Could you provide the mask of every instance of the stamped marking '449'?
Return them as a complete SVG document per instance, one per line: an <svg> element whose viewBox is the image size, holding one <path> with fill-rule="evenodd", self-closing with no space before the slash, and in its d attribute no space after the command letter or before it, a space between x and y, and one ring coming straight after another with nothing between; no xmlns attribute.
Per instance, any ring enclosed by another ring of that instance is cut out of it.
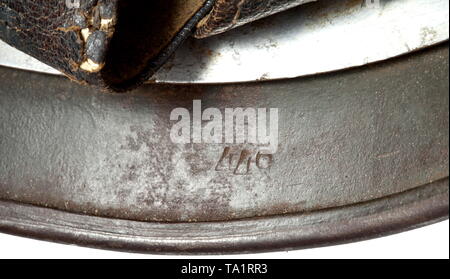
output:
<svg viewBox="0 0 450 279"><path fill-rule="evenodd" d="M236 175L245 175L250 174L252 169L268 169L272 166L273 162L273 154L265 154L258 151L253 151L246 149L242 149L235 151L229 147L225 147L223 152L215 168L216 171L232 171Z"/></svg>

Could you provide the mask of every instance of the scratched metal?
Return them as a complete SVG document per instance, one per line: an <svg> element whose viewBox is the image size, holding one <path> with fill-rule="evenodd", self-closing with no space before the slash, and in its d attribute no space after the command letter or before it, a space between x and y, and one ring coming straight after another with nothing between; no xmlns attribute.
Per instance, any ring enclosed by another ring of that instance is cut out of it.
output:
<svg viewBox="0 0 450 279"><path fill-rule="evenodd" d="M271 251L322 246L382 236L444 220L448 215L448 178L399 194L361 204L312 212L239 220L231 222L209 222L177 223L171 224L152 222L143 222L95 217L5 201L0 201L0 231L23 236L106 249L147 253L200 254L215 254Z"/></svg>
<svg viewBox="0 0 450 279"><path fill-rule="evenodd" d="M381 0L380 8L370 8L363 5L365 0L342 0L340 1L320 1L302 6L237 29L218 36L201 40L190 39L153 78L156 82L187 83L216 83L263 80L296 77L348 68L386 59L439 43L449 39L449 0ZM56 74L57 71L14 49L0 42L0 65Z"/></svg>
<svg viewBox="0 0 450 279"><path fill-rule="evenodd" d="M365 202L403 192L448 177L449 119L448 46L445 45L388 62L343 72L298 79L247 84L213 85L149 85L129 94L108 94L78 85L62 78L4 68L0 68L0 199L48 207L76 213L144 221L192 222L199 221L221 221L281 214L307 212ZM229 108L242 107L279 109L279 151L263 162L257 161L258 145L200 144L174 144L168 135L174 122L168 119L173 108L183 107L190 110L195 99L203 100L203 107ZM223 153L227 148L234 157L218 165ZM242 162L237 159L243 153L247 154Z"/></svg>
<svg viewBox="0 0 450 279"><path fill-rule="evenodd" d="M449 121L448 44L387 62L342 72L292 80L226 85L149 85L125 95L98 92L57 77L0 68L0 231L33 237L102 248L146 252L201 253L247 252L317 246L383 235L441 220L448 216L448 167ZM179 145L171 143L169 137L171 109L178 107L190 108L194 99L202 99L204 107L277 107L280 113L279 151L263 164L256 163L258 147L250 145L243 146L200 144ZM236 172L236 160L231 160L229 169L216 166L227 147L234 154L245 152L253 158Z"/></svg>

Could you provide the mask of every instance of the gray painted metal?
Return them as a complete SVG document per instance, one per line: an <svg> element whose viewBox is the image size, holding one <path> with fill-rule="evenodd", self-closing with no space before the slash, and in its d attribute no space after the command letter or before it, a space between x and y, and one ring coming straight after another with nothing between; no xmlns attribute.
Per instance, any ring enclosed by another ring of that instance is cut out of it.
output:
<svg viewBox="0 0 450 279"><path fill-rule="evenodd" d="M448 48L445 44L386 62L346 71L289 80L227 85L173 85L151 84L128 94L105 94L58 77L0 68L0 230L28 236L106 248L149 252L208 253L240 252L305 247L355 240L395 232L448 217L449 84ZM201 99L204 107L228 108L243 107L280 109L279 150L262 168L257 159L259 145L196 144L174 144L169 136L173 122L169 118L171 110L178 107L191 108L195 99ZM227 147L236 157L217 167ZM244 166L237 174L236 165ZM238 160L244 154L245 161Z"/></svg>

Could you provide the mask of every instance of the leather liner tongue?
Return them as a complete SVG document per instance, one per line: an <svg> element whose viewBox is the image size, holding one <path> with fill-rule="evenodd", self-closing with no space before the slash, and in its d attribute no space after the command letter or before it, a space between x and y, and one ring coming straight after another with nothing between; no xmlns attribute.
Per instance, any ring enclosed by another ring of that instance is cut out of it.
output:
<svg viewBox="0 0 450 279"><path fill-rule="evenodd" d="M157 1L139 0L137 1L119 1L118 6L118 13L117 24L106 55L105 66L101 73L102 77L109 86L115 90L128 89L149 79L184 39L191 34L190 32L201 17L194 17L197 12L204 6L205 0L191 0L187 1L171 0ZM206 13L201 11L202 16ZM188 22L193 19L191 24Z"/></svg>
<svg viewBox="0 0 450 279"><path fill-rule="evenodd" d="M34 1L0 0L0 39L24 52L61 71L73 80L116 91L125 91L135 88L151 77L181 43L189 36L196 25L211 10L214 0L161 0L157 1L139 0L105 0L63 1L58 0Z"/></svg>

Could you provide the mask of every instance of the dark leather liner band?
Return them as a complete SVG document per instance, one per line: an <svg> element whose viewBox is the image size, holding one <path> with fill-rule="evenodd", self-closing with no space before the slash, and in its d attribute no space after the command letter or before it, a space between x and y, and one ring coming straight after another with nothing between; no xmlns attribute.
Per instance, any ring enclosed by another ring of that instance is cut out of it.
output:
<svg viewBox="0 0 450 279"><path fill-rule="evenodd" d="M198 38L203 38L221 33L242 25L285 10L299 5L315 1L317 0L217 0L210 14L201 21L197 27L195 35Z"/></svg>
<svg viewBox="0 0 450 279"><path fill-rule="evenodd" d="M121 0L0 0L0 39L64 73L71 79L116 91L124 91L137 87L150 77L167 59L174 50L189 36L196 25L212 8L214 0L163 0L159 1L137 0L130 1Z"/></svg>
<svg viewBox="0 0 450 279"><path fill-rule="evenodd" d="M180 44L197 28L196 36L200 38L210 36L260 18L313 0L160 0L156 1L140 0L129 1L125 0L0 0L0 39L22 51L59 70L73 80L118 92L133 89L147 80L161 67Z"/></svg>

